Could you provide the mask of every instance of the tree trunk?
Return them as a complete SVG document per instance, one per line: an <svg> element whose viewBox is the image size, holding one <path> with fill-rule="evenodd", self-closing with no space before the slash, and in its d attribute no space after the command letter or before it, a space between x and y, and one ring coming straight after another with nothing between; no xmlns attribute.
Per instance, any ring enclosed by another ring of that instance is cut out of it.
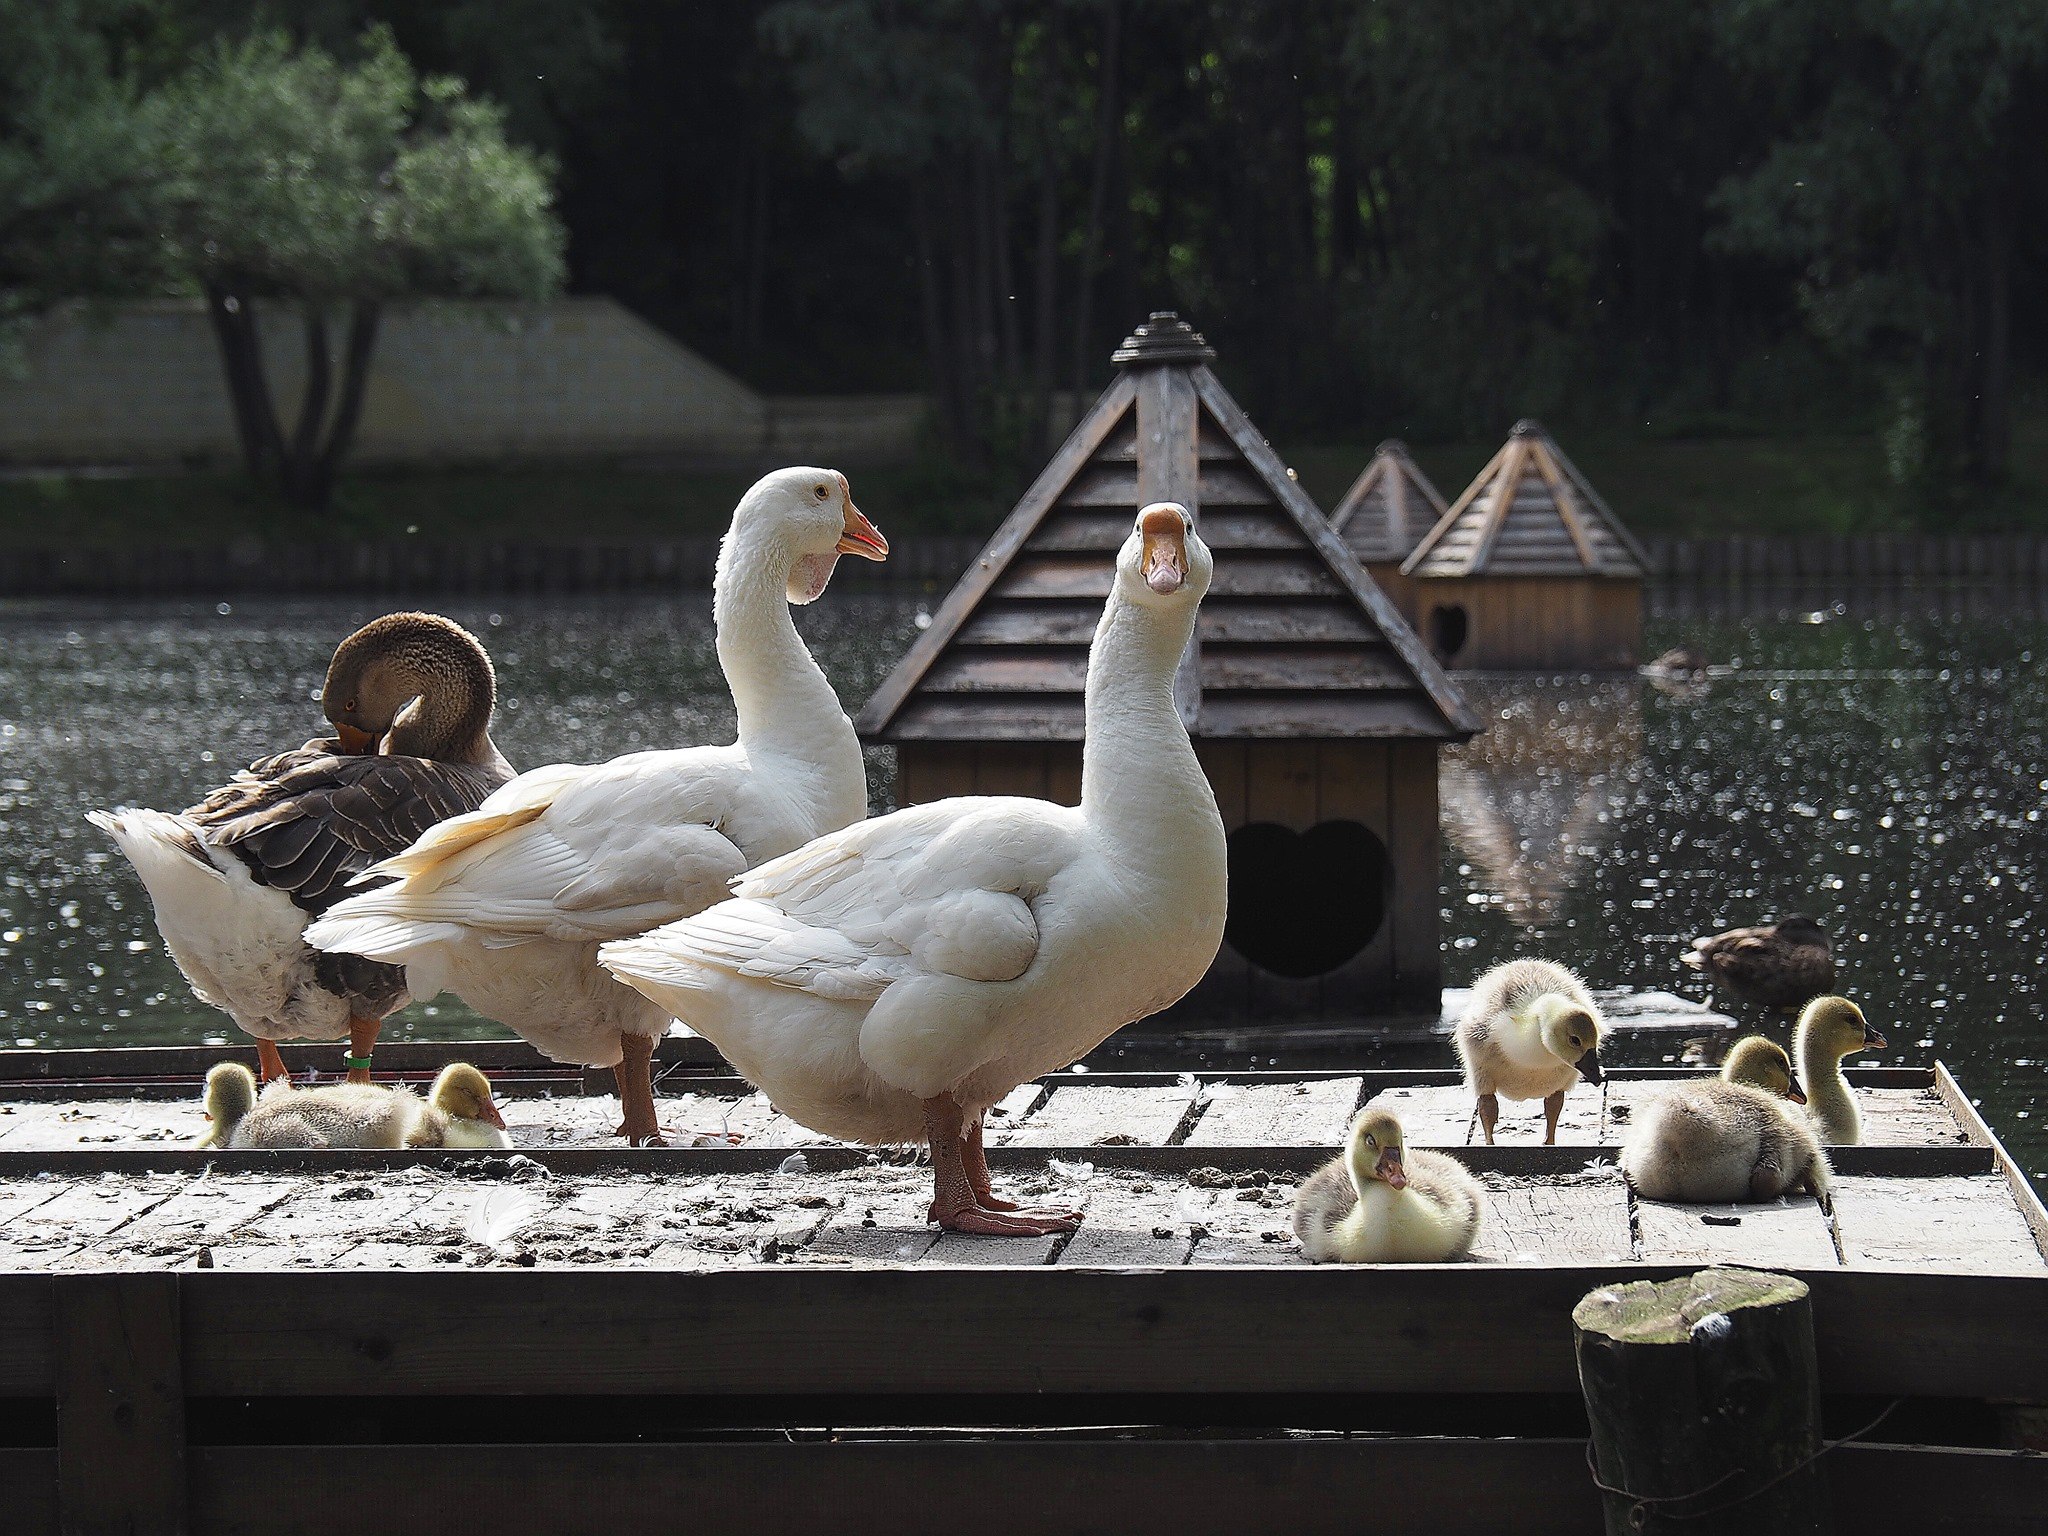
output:
<svg viewBox="0 0 2048 1536"><path fill-rule="evenodd" d="M325 509L341 464L352 445L359 421L381 318L381 302L362 299L353 306L343 359L341 388L324 442L314 462L308 485L308 499L302 504L313 510Z"/></svg>
<svg viewBox="0 0 2048 1536"><path fill-rule="evenodd" d="M302 307L305 379L298 421L280 468L283 493L288 501L302 507L318 507L325 498L316 498L315 483L331 388L332 366L325 313L319 303L308 300Z"/></svg>
<svg viewBox="0 0 2048 1536"><path fill-rule="evenodd" d="M1105 210L1121 116L1120 85L1121 0L1106 0L1103 10L1102 34L1099 46L1095 153L1076 291L1073 389L1077 398L1085 393L1090 372L1091 312L1096 266L1100 251Z"/></svg>
<svg viewBox="0 0 2048 1536"><path fill-rule="evenodd" d="M1821 1450L1819 1401L1810 1296L1803 1281L1747 1269L1711 1269L1664 1282L1636 1282L1595 1290L1573 1312L1575 1347L1609 1536L1682 1531L1695 1536L1824 1536L1834 1529L1816 1458Z"/></svg>
<svg viewBox="0 0 2048 1536"><path fill-rule="evenodd" d="M1973 477L1985 485L2003 480L2008 470L2011 437L2010 386L2012 228L2009 207L2003 193L1996 191L1986 199L1980 301L1982 318L1977 351L1968 453Z"/></svg>
<svg viewBox="0 0 2048 1536"><path fill-rule="evenodd" d="M212 284L206 288L207 307L221 355L227 389L247 473L259 482L268 479L282 456L281 435L269 394L254 309L246 293Z"/></svg>

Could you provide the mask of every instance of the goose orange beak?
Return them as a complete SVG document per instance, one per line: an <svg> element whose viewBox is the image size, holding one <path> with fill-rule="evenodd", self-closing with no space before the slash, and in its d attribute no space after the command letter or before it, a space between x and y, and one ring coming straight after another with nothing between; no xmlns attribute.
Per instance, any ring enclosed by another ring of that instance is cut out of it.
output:
<svg viewBox="0 0 2048 1536"><path fill-rule="evenodd" d="M500 1129L507 1129L501 1113L493 1099L486 1098L480 1106L478 1118Z"/></svg>
<svg viewBox="0 0 2048 1536"><path fill-rule="evenodd" d="M378 737L351 725L337 722L334 728L343 754L358 755L374 752Z"/></svg>
<svg viewBox="0 0 2048 1536"><path fill-rule="evenodd" d="M1141 573L1147 584L1156 594L1169 595L1179 590L1187 581L1186 521L1180 509L1172 503L1157 503L1141 511L1138 521L1141 538Z"/></svg>
<svg viewBox="0 0 2048 1536"><path fill-rule="evenodd" d="M1407 1185L1401 1150L1393 1146L1382 1151L1375 1165L1375 1175L1394 1189L1404 1189Z"/></svg>
<svg viewBox="0 0 2048 1536"><path fill-rule="evenodd" d="M852 501L849 487L844 476L839 476L845 503L844 530L836 548L838 553L855 555L878 562L886 559L889 552L887 540L881 533L857 508Z"/></svg>

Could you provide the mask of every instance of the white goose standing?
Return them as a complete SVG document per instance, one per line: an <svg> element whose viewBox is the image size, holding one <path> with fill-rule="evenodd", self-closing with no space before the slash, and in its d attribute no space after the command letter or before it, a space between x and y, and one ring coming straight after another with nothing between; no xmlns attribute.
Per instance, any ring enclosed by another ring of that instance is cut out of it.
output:
<svg viewBox="0 0 2048 1536"><path fill-rule="evenodd" d="M763 477L740 501L719 556L714 601L718 654L737 707L738 738L734 745L636 753L594 766L556 765L530 771L369 872L395 883L338 904L307 931L317 947L406 964L421 997L446 988L557 1060L617 1068L625 1137L634 1144L661 1144L651 1087L651 1052L671 1022L666 1009L612 980L596 960L599 942L634 935L717 903L744 869L864 817L867 806L863 759L851 723L795 628L788 607L821 595L841 553L882 560L887 542L854 505L843 474L793 467Z"/></svg>
<svg viewBox="0 0 2048 1536"><path fill-rule="evenodd" d="M736 881L737 898L639 938L604 945L602 963L710 1040L788 1116L824 1134L876 1144L930 1142L936 1181L930 1216L950 1229L998 1235L1039 1235L1075 1226L1074 1212L1024 1210L992 1194L982 1143L982 1114L1015 1086L1079 1058L1123 1025L1170 1005L1199 981L1219 949L1225 919L1225 835L1214 797L1175 706L1172 684L1213 565L1184 508L1162 503L1145 508L1117 557L1114 583L1089 656L1081 806L1014 797L963 797L912 807L823 838Z"/></svg>

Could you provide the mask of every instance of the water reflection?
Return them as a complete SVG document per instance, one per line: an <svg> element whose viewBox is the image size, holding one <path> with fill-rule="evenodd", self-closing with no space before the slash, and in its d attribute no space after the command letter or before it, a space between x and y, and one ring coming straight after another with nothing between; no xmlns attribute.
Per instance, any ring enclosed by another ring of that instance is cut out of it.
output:
<svg viewBox="0 0 2048 1536"><path fill-rule="evenodd" d="M1484 892L1505 916L1526 927L1542 927L1558 920L1567 894L1625 812L1641 777L1635 766L1643 750L1643 721L1636 680L1575 684L1546 679L1474 678L1462 684L1487 728L1479 737L1444 756L1440 769L1440 795L1447 841L1480 874Z"/></svg>
<svg viewBox="0 0 2048 1536"><path fill-rule="evenodd" d="M1851 605L1755 624L1679 616L1651 625L1650 653L1683 642L1741 670L1685 697L1631 682L1475 688L1499 730L1445 761L1447 982L1462 985L1487 964L1533 949L1567 960L1597 984L1697 991L1678 958L1689 937L1797 909L1821 918L1835 938L1841 982L1892 1041L1892 1062L1946 1057L2032 1173L2047 1170L2048 1048L2038 934L2048 911L2048 684L2034 658L2048 654L2048 625L2037 619L1867 620ZM320 673L336 639L386 606L370 600L309 600L248 606L0 604L0 1040L71 1045L224 1039L226 1019L196 1003L165 956L134 875L83 817L88 808L122 802L181 807L241 763L310 734ZM600 758L642 747L730 739L731 705L715 666L707 598L462 602L450 611L488 640L505 693L498 739L519 766ZM848 705L864 700L916 633L914 600L830 595L799 619ZM478 1022L447 998L392 1020L393 1039L475 1033ZM1678 1058L1683 1042L1644 1035L1622 1043L1616 1059L1649 1065ZM887 798L886 762L869 765L877 805Z"/></svg>
<svg viewBox="0 0 2048 1536"><path fill-rule="evenodd" d="M162 948L139 879L84 816L88 809L125 803L181 809L253 757L301 742L319 728L318 693L326 662L339 638L391 606L373 599L312 599L248 604L0 604L0 1041L24 1045L222 1041L232 1027L224 1016L196 1001ZM709 596L451 604L444 610L485 639L497 666L501 694L496 739L516 767L601 759L634 750L732 739L733 709L715 658ZM914 635L915 602L866 594L827 598L799 612L799 623L851 708L864 701ZM449 996L394 1018L391 1039L478 1034L480 1021ZM887 761L870 762L871 788L885 790Z"/></svg>

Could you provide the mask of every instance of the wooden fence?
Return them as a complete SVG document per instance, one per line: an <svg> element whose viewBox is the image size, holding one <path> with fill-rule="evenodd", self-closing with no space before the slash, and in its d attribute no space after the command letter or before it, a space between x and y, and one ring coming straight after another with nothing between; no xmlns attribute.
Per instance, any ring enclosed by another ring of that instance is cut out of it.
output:
<svg viewBox="0 0 2048 1536"><path fill-rule="evenodd" d="M718 541L695 538L625 544L430 543L414 540L320 544L241 544L190 547L0 548L0 596L107 595L229 595L258 591L288 593L413 593L691 591L709 588ZM2048 538L2037 534L1951 537L1658 538L1645 541L1653 562L1652 598L1661 609L1683 611L1701 603L1808 601L1820 607L1839 598L1894 594L2040 595L2048 592ZM845 561L840 578L855 584L950 585L982 548L978 536L904 536L883 566Z"/></svg>

